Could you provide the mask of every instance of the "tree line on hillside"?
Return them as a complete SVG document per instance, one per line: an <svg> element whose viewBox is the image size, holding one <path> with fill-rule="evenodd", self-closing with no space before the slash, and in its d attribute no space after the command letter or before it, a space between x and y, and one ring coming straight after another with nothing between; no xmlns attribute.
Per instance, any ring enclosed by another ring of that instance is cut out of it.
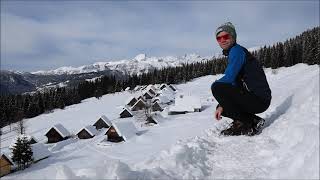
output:
<svg viewBox="0 0 320 180"><path fill-rule="evenodd" d="M163 83L174 84L183 83L195 78L207 75L213 75L223 73L228 61L224 56L220 58L213 58L206 61L183 65L178 67L169 67L160 69L156 69L150 72L139 75L130 75L123 79L118 79L113 76L104 76L94 81L84 81L79 83L77 87L70 88L64 87L53 89L43 93L38 92L33 94L15 95L10 95L0 96L0 127L6 126L19 121L25 118L31 118L44 113L49 112L57 108L62 109L67 106L79 103L84 99L92 97L100 98L102 95L121 91L128 87L132 89L138 85L157 84ZM269 68L289 67L299 63L305 63L310 65L319 64L319 41L320 27L305 31L300 35L285 41L284 43L277 43L271 46L266 46L252 53L260 62L264 67Z"/></svg>

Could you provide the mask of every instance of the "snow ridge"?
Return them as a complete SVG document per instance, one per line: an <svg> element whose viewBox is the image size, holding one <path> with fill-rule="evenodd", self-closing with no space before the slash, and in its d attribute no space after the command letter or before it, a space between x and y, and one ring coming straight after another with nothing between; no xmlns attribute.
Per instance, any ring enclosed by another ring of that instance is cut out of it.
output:
<svg viewBox="0 0 320 180"><path fill-rule="evenodd" d="M54 75L71 74L75 74L95 72L103 71L108 70L117 70L129 75L135 74L139 74L150 71L154 69L158 69L168 67L180 66L184 63L192 63L207 60L211 57L203 57L203 58L196 54L187 54L183 56L173 57L174 56L158 57L149 57L145 54L138 54L136 57L130 60L125 60L127 59L117 61L97 62L91 65L86 65L78 67L70 67L72 66L65 67L61 67L54 70L44 71L40 71L32 72L32 74L45 75Z"/></svg>

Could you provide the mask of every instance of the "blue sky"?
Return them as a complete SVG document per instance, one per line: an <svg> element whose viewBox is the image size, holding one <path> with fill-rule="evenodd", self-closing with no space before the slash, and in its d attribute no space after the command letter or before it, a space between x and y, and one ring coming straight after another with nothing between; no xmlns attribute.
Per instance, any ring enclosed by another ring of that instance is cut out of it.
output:
<svg viewBox="0 0 320 180"><path fill-rule="evenodd" d="M281 42L297 35L308 29L319 26L319 0L299 1L171 1L122 1L118 2L114 1L10 1L1 1L1 69L25 71L32 71L53 69L63 66L71 66L75 67L101 61L110 61L133 58L140 53L145 53L149 56L181 56L185 54L194 53L204 56L211 56L221 51L215 39L214 32L219 25L230 20L235 25L238 36L238 43L248 48L253 47L267 45L277 42Z"/></svg>

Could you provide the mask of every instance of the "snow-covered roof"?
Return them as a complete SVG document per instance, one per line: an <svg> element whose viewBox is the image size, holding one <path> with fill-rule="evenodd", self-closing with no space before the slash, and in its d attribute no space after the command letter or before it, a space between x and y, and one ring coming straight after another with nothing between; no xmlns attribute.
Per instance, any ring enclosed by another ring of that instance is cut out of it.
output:
<svg viewBox="0 0 320 180"><path fill-rule="evenodd" d="M169 87L168 86L164 88L159 92L164 93L176 94L175 93L175 91L174 91Z"/></svg>
<svg viewBox="0 0 320 180"><path fill-rule="evenodd" d="M153 94L148 91L150 90L147 90L143 92L143 96L146 94L151 95L149 96L154 97L154 95Z"/></svg>
<svg viewBox="0 0 320 180"><path fill-rule="evenodd" d="M159 84L154 84L155 89L159 89L161 85Z"/></svg>
<svg viewBox="0 0 320 180"><path fill-rule="evenodd" d="M137 101L137 98L133 96L129 97L126 101L125 104L129 104L130 103L132 99L136 99Z"/></svg>
<svg viewBox="0 0 320 180"><path fill-rule="evenodd" d="M132 115L134 114L130 111L132 110L130 110L126 107L123 107L123 108L119 114L120 114L124 111L126 110Z"/></svg>
<svg viewBox="0 0 320 180"><path fill-rule="evenodd" d="M167 87L165 88L164 88L160 91L160 95L165 96L170 100L173 100L175 97L174 93L175 95L175 93L171 88Z"/></svg>
<svg viewBox="0 0 320 180"><path fill-rule="evenodd" d="M141 102L142 103L145 105L146 103L144 100L140 99L131 107L133 108L139 103Z"/></svg>
<svg viewBox="0 0 320 180"><path fill-rule="evenodd" d="M158 119L154 116L149 117L152 118L158 125L159 123Z"/></svg>
<svg viewBox="0 0 320 180"><path fill-rule="evenodd" d="M37 144L32 144L31 146L33 154L33 160L36 161L43 159L50 156L52 154L48 149L43 143L35 143Z"/></svg>
<svg viewBox="0 0 320 180"><path fill-rule="evenodd" d="M148 90L152 89L155 93L156 90L155 86L151 84L147 86L146 90L150 91Z"/></svg>
<svg viewBox="0 0 320 180"><path fill-rule="evenodd" d="M161 103L166 103L170 102L170 100L167 96L163 95L159 95L161 96L158 96L154 99L156 100L157 98L160 102Z"/></svg>
<svg viewBox="0 0 320 180"><path fill-rule="evenodd" d="M29 141L33 139L38 142L38 141L34 136L30 135L25 135Z"/></svg>
<svg viewBox="0 0 320 180"><path fill-rule="evenodd" d="M60 123L53 126L53 127L48 130L45 134L46 134L53 128L64 138L71 135L69 131L61 124Z"/></svg>
<svg viewBox="0 0 320 180"><path fill-rule="evenodd" d="M179 105L183 104L187 104L191 105L194 109L201 109L201 105L200 98L195 96L191 96L187 95L188 96L183 96L183 98L177 98L175 99L175 103Z"/></svg>
<svg viewBox="0 0 320 180"><path fill-rule="evenodd" d="M110 119L109 119L104 115L103 115L98 119L102 119L106 124L110 126L112 123Z"/></svg>
<svg viewBox="0 0 320 180"><path fill-rule="evenodd" d="M141 89L142 90L146 89L147 87L147 85L143 85Z"/></svg>
<svg viewBox="0 0 320 180"><path fill-rule="evenodd" d="M169 86L165 83L161 84L159 87L160 89L163 85L165 87Z"/></svg>
<svg viewBox="0 0 320 180"><path fill-rule="evenodd" d="M98 134L98 130L93 126L91 125L89 125L79 130L77 134L81 132L83 129L87 131L91 136L94 136ZM108 124L111 125L111 124L112 123Z"/></svg>
<svg viewBox="0 0 320 180"><path fill-rule="evenodd" d="M120 122L115 122L114 121L113 126L116 130L120 137L121 135L125 141L126 141L136 135L137 131L137 130L134 124L132 123L134 122L127 121L124 121Z"/></svg>
<svg viewBox="0 0 320 180"><path fill-rule="evenodd" d="M176 90L177 90L177 87L175 85L171 84L167 85L170 86Z"/></svg>
<svg viewBox="0 0 320 180"><path fill-rule="evenodd" d="M194 112L195 109L201 109L201 103L199 98L194 96L179 94L175 99L175 105L170 107L169 110L169 111L174 112L183 112L185 111L190 112Z"/></svg>
<svg viewBox="0 0 320 180"><path fill-rule="evenodd" d="M170 106L169 108L169 112L194 112L194 108L192 106L188 105L173 105L175 106Z"/></svg>
<svg viewBox="0 0 320 180"><path fill-rule="evenodd" d="M152 89L148 89L148 92L154 95L157 94L157 91Z"/></svg>
<svg viewBox="0 0 320 180"><path fill-rule="evenodd" d="M4 156L5 159L10 163L12 164L10 165L14 165L15 164L11 158L12 157L8 154L10 153L5 152L1 152L1 153L0 157Z"/></svg>
<svg viewBox="0 0 320 180"><path fill-rule="evenodd" d="M13 138L9 147L11 148L16 144L17 140L19 137L21 138L25 137L29 142L32 138L33 139L37 142L39 141L35 138L34 137L34 136L24 134L20 134L18 135Z"/></svg>
<svg viewBox="0 0 320 180"><path fill-rule="evenodd" d="M153 103L152 102L152 106L157 105L155 104L159 105L159 107L163 109L165 107L162 105L157 101Z"/></svg>

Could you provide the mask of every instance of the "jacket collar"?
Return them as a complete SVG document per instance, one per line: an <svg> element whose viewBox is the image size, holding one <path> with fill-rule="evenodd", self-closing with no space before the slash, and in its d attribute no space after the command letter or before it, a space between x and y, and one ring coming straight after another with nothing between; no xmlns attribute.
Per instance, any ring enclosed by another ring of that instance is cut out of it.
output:
<svg viewBox="0 0 320 180"><path fill-rule="evenodd" d="M222 51L223 55L228 56L230 51L232 47L233 47L238 43L234 42L236 43L232 43L234 44L232 45L226 50L224 50Z"/></svg>

